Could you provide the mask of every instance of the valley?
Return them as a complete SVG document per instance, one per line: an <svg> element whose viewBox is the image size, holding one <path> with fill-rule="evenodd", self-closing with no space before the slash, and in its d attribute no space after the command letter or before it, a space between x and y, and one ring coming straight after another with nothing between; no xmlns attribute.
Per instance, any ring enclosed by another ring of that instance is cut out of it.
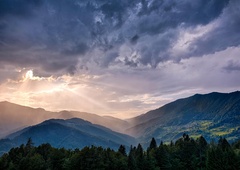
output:
<svg viewBox="0 0 240 170"><path fill-rule="evenodd" d="M150 111L142 115L129 119L123 120L116 118L107 116L100 116L95 114L73 111L50 112L43 109L36 109L5 102L0 102L0 123L1 133L0 148L1 152L7 152L12 146L17 146L24 142L31 137L36 145L44 143L49 143L55 147L78 148L94 145L106 147L117 148L121 143L128 147L137 143L141 143L145 148L148 144L150 139L153 137L159 142L169 143L176 140L181 137L183 133L188 133L194 140L203 134L208 142L213 140L217 141L221 137L225 137L228 141L233 142L240 138L240 91L230 93L211 93L202 95L198 94L186 98L180 99L165 105L155 110Z"/></svg>

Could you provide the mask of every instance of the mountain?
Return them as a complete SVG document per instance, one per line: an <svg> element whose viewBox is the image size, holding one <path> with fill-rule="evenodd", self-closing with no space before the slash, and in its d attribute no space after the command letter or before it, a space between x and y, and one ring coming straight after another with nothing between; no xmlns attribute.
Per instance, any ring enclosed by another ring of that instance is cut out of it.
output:
<svg viewBox="0 0 240 170"><path fill-rule="evenodd" d="M37 146L43 143L50 143L54 147L60 148L63 147L69 149L82 148L86 146L90 146L92 145L97 146L101 146L105 148L109 147L113 149L116 149L122 144L126 146L130 146L132 144L136 144L136 140L134 138L127 135L115 132L105 127L98 125L96 125L78 118L74 118L65 120L61 119L53 119L47 120L39 124L32 126L26 128L10 135L5 139L0 140L0 152L2 153L7 151L14 146L18 146L26 142L30 137L36 146Z"/></svg>
<svg viewBox="0 0 240 170"><path fill-rule="evenodd" d="M68 119L76 117L79 118L89 121L95 124L99 124L100 125L105 126L115 131L122 132L123 132L124 128L126 128L130 127L130 124L126 121L112 117L98 116L99 115L83 112L71 111L67 111L53 112L47 111L41 108L33 108L19 105L11 103L4 101L6 102L0 102L0 139L11 133L15 132L26 127L37 124L45 120L56 118L59 119Z"/></svg>
<svg viewBox="0 0 240 170"><path fill-rule="evenodd" d="M83 119L88 121L94 124L96 124L104 126L109 128L115 131L123 133L126 128L130 127L130 125L127 121L117 118L110 116L100 116L95 114L83 112L71 111L61 111L59 117L57 118L63 119L61 118L67 119L75 117Z"/></svg>
<svg viewBox="0 0 240 170"><path fill-rule="evenodd" d="M49 112L39 108L35 109L11 103L4 101L6 102L0 102L0 139L8 134L21 129L27 126L36 124L48 119L53 118L57 115L52 114L54 113L53 112Z"/></svg>
<svg viewBox="0 0 240 170"><path fill-rule="evenodd" d="M2 136L8 134L11 132L19 131L9 136L12 140L24 132L18 130L28 126L37 124L45 120L54 118L61 119L68 119L76 117L86 120L94 124L105 126L115 131L122 132L135 137L142 143L148 143L153 136L159 143L161 139L165 142L173 141L181 137L183 133L188 133L190 136L195 138L202 135L209 141L212 139L217 139L221 136L226 137L230 142L240 138L240 91L229 93L219 93L215 92L207 94L197 94L188 98L180 99L165 105L155 110L150 111L145 114L129 119L123 120L107 116L99 116L94 114L81 112L71 111L50 112L43 109L35 109L6 102L0 102L0 131ZM9 146L13 143L5 142L0 145ZM27 132L29 128L22 130Z"/></svg>
<svg viewBox="0 0 240 170"><path fill-rule="evenodd" d="M196 137L203 135L208 140L219 138L219 136L226 137L229 141L234 140L240 138L240 91L229 93L219 93L215 92L208 94L203 95L199 94L186 98L177 100L155 110L150 111L145 114L136 117L128 120L133 126L125 131L127 133L136 137L141 141L145 142L154 137L159 141L162 140L166 142L170 142L171 140L175 140L182 136L183 133L187 133L191 135L189 136Z"/></svg>

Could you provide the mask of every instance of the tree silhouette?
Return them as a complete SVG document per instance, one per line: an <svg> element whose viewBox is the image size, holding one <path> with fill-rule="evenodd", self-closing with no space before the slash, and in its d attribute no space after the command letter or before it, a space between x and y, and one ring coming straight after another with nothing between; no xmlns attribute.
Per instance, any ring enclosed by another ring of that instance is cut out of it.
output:
<svg viewBox="0 0 240 170"><path fill-rule="evenodd" d="M126 151L126 150L125 146L121 145L120 146L118 150L118 152L122 154L123 156L127 156Z"/></svg>
<svg viewBox="0 0 240 170"><path fill-rule="evenodd" d="M157 144L155 138L152 138L151 142L150 143L149 149L151 150L152 149L156 149L157 148Z"/></svg>

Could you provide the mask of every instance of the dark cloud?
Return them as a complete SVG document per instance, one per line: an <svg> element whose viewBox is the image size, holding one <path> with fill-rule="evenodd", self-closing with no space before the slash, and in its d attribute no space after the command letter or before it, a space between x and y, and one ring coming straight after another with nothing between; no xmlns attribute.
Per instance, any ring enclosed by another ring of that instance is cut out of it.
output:
<svg viewBox="0 0 240 170"><path fill-rule="evenodd" d="M101 59L99 64L103 67L107 67L110 63L114 61L114 59L118 57L119 54L115 52L110 52L105 56L104 56L102 60ZM99 62L98 60L97 62Z"/></svg>
<svg viewBox="0 0 240 170"><path fill-rule="evenodd" d="M222 15L221 20L218 20L216 24L217 24L217 28L214 29L204 36L204 37L197 40L192 43L192 46L195 47L191 52L189 55L189 57L193 55L198 56L204 55L205 54L214 53L218 51L224 50L229 47L238 46L240 45L240 36L239 32L240 24L240 17L239 13L240 7L240 1L234 0L232 0L229 5L224 11Z"/></svg>
<svg viewBox="0 0 240 170"><path fill-rule="evenodd" d="M137 67L138 66L138 62L137 62L133 60L128 59L130 58L125 57L124 60L124 64L128 66L135 67Z"/></svg>
<svg viewBox="0 0 240 170"><path fill-rule="evenodd" d="M28 16L33 15L34 9L39 7L44 2L41 0L20 0L22 1L16 0L1 0L0 3L0 18L8 16L25 17L30 17Z"/></svg>
<svg viewBox="0 0 240 170"><path fill-rule="evenodd" d="M76 69L75 65L70 65L67 69L67 70L70 75L74 75L77 69Z"/></svg>
<svg viewBox="0 0 240 170"><path fill-rule="evenodd" d="M224 7L226 7L230 0L224 0L220 1L216 0L191 1L187 0L177 1L173 0L161 1L155 0L153 1L142 1L139 5L139 9L137 21L138 28L141 33L157 34L162 32L170 28L176 28L179 24L184 23L187 25L203 24L203 25L208 23L217 17L221 14Z"/></svg>
<svg viewBox="0 0 240 170"><path fill-rule="evenodd" d="M136 44L138 39L139 39L139 36L138 35L134 35L130 40L130 41L132 44Z"/></svg>
<svg viewBox="0 0 240 170"><path fill-rule="evenodd" d="M69 48L70 49L64 49L63 54L66 55L77 55L77 54L81 55L85 54L88 49L88 46L87 45L83 43L78 43L80 44L74 44L74 46Z"/></svg>
<svg viewBox="0 0 240 170"><path fill-rule="evenodd" d="M224 67L222 68L225 70L229 72L236 71L240 71L240 63L237 63L231 60L232 61L229 61L227 65Z"/></svg>
<svg viewBox="0 0 240 170"><path fill-rule="evenodd" d="M87 62L93 61L101 67L107 67L112 64L118 64L120 60L115 60L119 56L123 45L125 44L134 51L137 51L138 55L133 59L129 56L123 56L122 63L131 67L137 67L141 65L149 65L154 68L161 62L173 59L169 52L173 44L177 39L179 32L179 26L183 29L200 25L206 25L218 18L222 16L223 11L226 13L222 21L222 25L214 32L203 39L197 40L191 44L198 47L182 56L182 58L206 54L232 46L240 45L239 38L234 35L239 27L239 16L237 12L239 3L235 0L198 0L194 1L190 0L148 0L124 0L120 1L104 0L77 0L73 1L61 0L57 1L37 0L0 0L0 63L13 65L21 67L35 67L44 69L43 72L49 72L53 74L61 72L73 74L79 69L76 65L86 65ZM227 36L226 41L222 42L218 41L222 36ZM91 55L95 50L99 50L99 55ZM215 44L212 48L209 47L208 43Z"/></svg>

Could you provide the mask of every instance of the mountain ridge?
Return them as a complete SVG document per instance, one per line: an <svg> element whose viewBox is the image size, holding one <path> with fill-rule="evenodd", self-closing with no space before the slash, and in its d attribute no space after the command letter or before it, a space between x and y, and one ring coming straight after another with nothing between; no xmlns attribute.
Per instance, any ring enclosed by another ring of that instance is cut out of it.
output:
<svg viewBox="0 0 240 170"><path fill-rule="evenodd" d="M23 106L9 102L5 101L1 102L0 103L0 139L6 136L11 133L12 133L29 126L35 125L42 122L42 121L55 118L66 119L77 117L91 122L95 124L97 124L108 127L115 131L119 132L123 132L121 127L127 127L129 126L128 122L120 119L109 116L106 119L104 116L100 116L96 114L84 112L73 111L69 111L65 110L57 112L48 111L42 108L32 108L27 106Z"/></svg>
<svg viewBox="0 0 240 170"><path fill-rule="evenodd" d="M148 120L158 117L157 115L153 113L153 112L158 110L162 108L167 109L164 107L174 107L171 105L173 105L178 102L182 102L183 100L193 98L197 98L202 96L211 95L217 95L236 94L240 95L240 91L235 91L233 92L227 93L213 92L205 94L198 94L198 93L193 95L189 97L183 98L178 99L172 102L166 104L156 109L152 110L149 111L145 113L135 117L129 119L125 119L128 121L134 123L135 120L141 118L143 119L143 116L146 121L146 119ZM145 117L146 114L149 117ZM151 117L152 116L154 117Z"/></svg>
<svg viewBox="0 0 240 170"><path fill-rule="evenodd" d="M230 139L233 139L235 133L235 138L239 126L240 128L240 92L238 91L228 93L221 93L215 92L201 95L199 94L194 95L187 98L179 99L175 101L165 105L157 109L150 111L145 114L139 116L129 120L134 126L126 130L127 133L136 137L143 141L150 137L154 136L159 140L164 140L170 142L170 140L174 140L179 137L182 133L186 132L193 136L202 133L202 135L206 136L208 140L216 138L220 135L224 136ZM233 132L225 132L229 130L229 128ZM240 136L238 135L238 139Z"/></svg>
<svg viewBox="0 0 240 170"><path fill-rule="evenodd" d="M56 113L54 119L58 118L63 119L61 118L67 119L75 117L73 116L86 120L95 125L101 125L116 131L119 129L119 131L137 138L139 142L143 143L150 142L148 140L154 137L159 141L162 140L166 142L169 142L182 136L183 133L187 133L194 137L198 137L200 134L205 136L208 141L219 137L220 136L226 137L230 141L240 138L240 92L238 91L228 93L224 93L214 92L206 94L196 94L192 96L176 100L154 110L149 111L146 113L130 119L123 120L109 116L101 116L89 113L73 111L68 111L64 110ZM30 113L32 114L40 112L48 113L54 115L54 112L49 112L39 108L37 109L33 109L34 113ZM12 133L12 137L17 134Z"/></svg>
<svg viewBox="0 0 240 170"><path fill-rule="evenodd" d="M92 146L90 145L101 146L107 148L109 147L116 150L122 144L128 147L132 144L136 144L136 140L132 137L127 135L112 131L112 130L102 126L93 124L90 122L77 118L74 118L65 120L61 119L50 119L36 125L28 127L13 134L11 134L4 139L0 140L0 152L7 152L11 147L18 146L26 142L30 137L37 146L43 143L50 143L52 146L60 148L63 147L70 149L82 148L86 146Z"/></svg>

